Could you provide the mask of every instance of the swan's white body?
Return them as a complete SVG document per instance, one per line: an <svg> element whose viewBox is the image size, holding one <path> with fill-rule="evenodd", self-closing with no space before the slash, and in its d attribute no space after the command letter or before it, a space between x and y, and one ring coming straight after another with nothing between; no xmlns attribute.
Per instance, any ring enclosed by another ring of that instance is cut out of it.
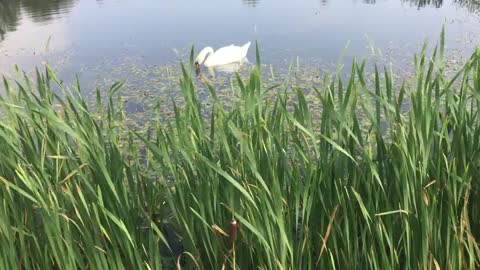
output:
<svg viewBox="0 0 480 270"><path fill-rule="evenodd" d="M236 62L223 65L213 66L215 67L207 67L207 69L212 78L215 78L217 72L221 73L230 74L235 73L239 71L243 64L248 63L249 63L247 58L245 57L239 61Z"/></svg>
<svg viewBox="0 0 480 270"><path fill-rule="evenodd" d="M196 59L196 63L200 65L203 63L206 67L210 67L224 65L228 64L242 61L246 57L249 47L251 43L249 42L244 45L240 47L241 46L236 46L232 45L221 48L216 51L214 51L211 47L207 47L202 50L199 54Z"/></svg>

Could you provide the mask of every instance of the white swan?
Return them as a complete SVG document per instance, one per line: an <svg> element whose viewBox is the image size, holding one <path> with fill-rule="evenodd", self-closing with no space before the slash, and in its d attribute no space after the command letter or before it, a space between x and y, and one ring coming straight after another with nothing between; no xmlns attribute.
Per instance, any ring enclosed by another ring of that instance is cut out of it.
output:
<svg viewBox="0 0 480 270"><path fill-rule="evenodd" d="M197 68L203 63L206 67L210 67L228 64L242 61L246 56L251 42L249 42L244 45L240 47L241 46L236 46L232 45L221 48L215 51L210 47L205 47L198 55L195 61L195 65Z"/></svg>

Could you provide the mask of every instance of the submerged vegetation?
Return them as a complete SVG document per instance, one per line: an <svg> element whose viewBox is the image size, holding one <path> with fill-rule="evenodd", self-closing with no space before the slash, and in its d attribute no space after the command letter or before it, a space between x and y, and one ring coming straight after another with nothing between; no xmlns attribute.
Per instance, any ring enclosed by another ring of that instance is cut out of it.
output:
<svg viewBox="0 0 480 270"><path fill-rule="evenodd" d="M414 77L397 87L391 72L375 68L372 84L365 75L366 63L353 61L348 79L338 75L325 76L321 88L310 89L321 105L315 113L301 89L284 84L266 88L262 81L257 47L257 65L246 80L238 76L233 88L238 97L226 106L213 87L209 87L213 104L206 113L196 94L192 59L180 81L183 103L173 105L171 118L154 112L148 131L140 133L125 126L122 106L116 97L123 84L117 83L108 89L106 101L99 91L94 114L83 98L78 83L73 90L65 88L49 67L33 81L27 77L14 83L4 79L5 91L0 98L1 121L0 126L0 252L0 269L156 269L172 267L187 269L472 269L480 267L479 183L480 163L480 51L476 51L454 77L444 75L443 41L429 58L425 51L414 58Z"/></svg>

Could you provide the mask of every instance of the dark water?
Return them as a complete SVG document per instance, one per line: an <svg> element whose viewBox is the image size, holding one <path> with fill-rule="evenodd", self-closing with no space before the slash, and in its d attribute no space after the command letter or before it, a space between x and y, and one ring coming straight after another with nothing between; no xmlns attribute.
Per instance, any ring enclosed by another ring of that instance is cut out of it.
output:
<svg viewBox="0 0 480 270"><path fill-rule="evenodd" d="M437 41L443 24L447 30L447 47L460 56L468 55L480 40L480 6L473 0L420 0L307 0L301 1L283 0L76 0L0 0L0 72L9 73L15 63L26 71L48 62L62 75L78 73L87 81L104 77L126 62L149 66L176 65L180 59L185 59L192 43L199 49L205 46L218 47L258 40L262 51L263 62L281 66L298 57L302 63L317 64L335 63L347 43L350 47L345 58L349 61L353 55L363 56L372 54L371 45L382 51L382 56L395 65L400 65L411 60L414 52L418 50L424 40ZM249 60L254 60L254 46L249 50Z"/></svg>

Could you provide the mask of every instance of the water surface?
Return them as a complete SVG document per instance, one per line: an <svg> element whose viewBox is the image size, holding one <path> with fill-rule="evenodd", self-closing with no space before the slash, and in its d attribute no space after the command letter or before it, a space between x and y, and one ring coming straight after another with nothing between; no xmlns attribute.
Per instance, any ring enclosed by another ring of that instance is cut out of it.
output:
<svg viewBox="0 0 480 270"><path fill-rule="evenodd" d="M334 65L346 44L350 46L344 60L348 62L354 56L372 56L372 46L381 51L381 56L389 63L400 67L410 63L414 52L419 50L424 40L437 41L443 24L447 30L447 47L461 58L469 54L480 40L480 26L479 7L475 1L467 0L422 1L382 0L307 0L301 1L283 0L61 0L0 0L0 73L11 73L14 63L28 71L45 63L51 64L62 77L72 77L76 72L85 83L116 79L130 69L167 66L177 67L180 60L185 60L193 43L199 49L209 45L215 48L231 44L241 45L248 41L259 41L263 62L282 69L294 59L314 68ZM254 47L249 52L249 60L254 60ZM124 72L115 72L122 67Z"/></svg>

